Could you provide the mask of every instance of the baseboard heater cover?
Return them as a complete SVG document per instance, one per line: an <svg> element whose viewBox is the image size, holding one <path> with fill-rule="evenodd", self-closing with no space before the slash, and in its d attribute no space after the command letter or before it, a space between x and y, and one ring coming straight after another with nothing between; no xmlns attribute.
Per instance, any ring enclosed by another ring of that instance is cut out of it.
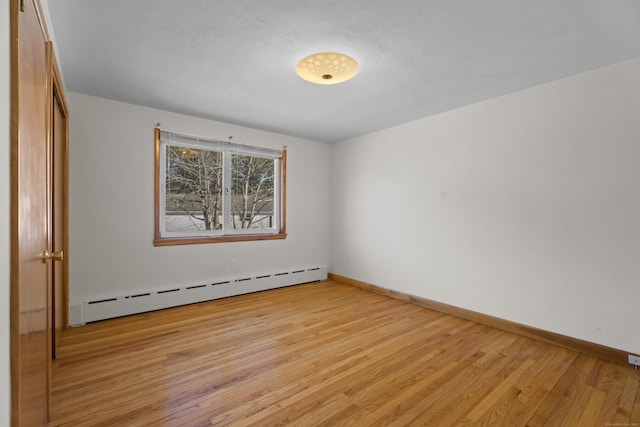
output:
<svg viewBox="0 0 640 427"><path fill-rule="evenodd" d="M96 321L184 305L283 287L312 282L327 280L327 267L312 267L252 276L245 275L232 279L215 281L193 285L133 293L128 295L111 296L86 300L70 306L69 324L74 326Z"/></svg>

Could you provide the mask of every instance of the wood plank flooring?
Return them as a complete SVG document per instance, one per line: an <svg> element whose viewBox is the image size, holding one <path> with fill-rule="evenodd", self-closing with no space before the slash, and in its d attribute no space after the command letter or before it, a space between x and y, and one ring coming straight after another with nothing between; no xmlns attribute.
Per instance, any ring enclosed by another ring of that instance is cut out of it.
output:
<svg viewBox="0 0 640 427"><path fill-rule="evenodd" d="M640 371L440 313L332 281L285 288L101 322L65 331L52 375L53 426L277 426L477 425L482 426L640 426Z"/></svg>

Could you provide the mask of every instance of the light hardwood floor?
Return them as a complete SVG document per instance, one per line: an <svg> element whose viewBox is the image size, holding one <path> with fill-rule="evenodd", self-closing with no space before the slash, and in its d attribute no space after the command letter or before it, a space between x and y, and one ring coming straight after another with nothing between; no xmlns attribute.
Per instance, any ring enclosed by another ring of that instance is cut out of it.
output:
<svg viewBox="0 0 640 427"><path fill-rule="evenodd" d="M452 425L559 426L640 426L640 371L416 306L332 281L285 288L102 322L64 331L59 359L54 362L52 381L53 426L200 426L210 425L257 426L288 425L302 426Z"/></svg>

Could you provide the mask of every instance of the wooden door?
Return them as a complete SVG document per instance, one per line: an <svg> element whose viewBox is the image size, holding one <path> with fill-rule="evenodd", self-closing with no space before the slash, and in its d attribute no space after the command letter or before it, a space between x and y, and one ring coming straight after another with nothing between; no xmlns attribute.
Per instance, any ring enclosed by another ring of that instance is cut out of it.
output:
<svg viewBox="0 0 640 427"><path fill-rule="evenodd" d="M41 23L36 1L28 0L23 1L11 0L11 275L11 315L12 425L17 426L37 426L46 424L49 410L49 369L51 356L50 343L51 338L50 319L50 262L43 262L42 255L49 247L49 172L48 131L50 124L50 91L49 80L50 64L46 42L48 38L45 27Z"/></svg>
<svg viewBox="0 0 640 427"><path fill-rule="evenodd" d="M51 249L62 254L62 258L52 264L52 319L52 359L56 358L63 329L68 325L67 313L68 301L68 241L67 237L68 223L68 122L67 109L60 77L51 44L49 43L51 66L52 100L51 159Z"/></svg>

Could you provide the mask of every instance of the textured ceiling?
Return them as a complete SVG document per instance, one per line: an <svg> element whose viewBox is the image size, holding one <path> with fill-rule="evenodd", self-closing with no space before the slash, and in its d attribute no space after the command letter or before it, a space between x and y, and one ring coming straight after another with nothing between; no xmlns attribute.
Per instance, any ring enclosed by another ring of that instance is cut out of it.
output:
<svg viewBox="0 0 640 427"><path fill-rule="evenodd" d="M325 142L338 141L452 109L628 59L640 57L640 1L636 0L436 0L327 0L323 1L295 0L250 1L246 0L49 0L49 8L67 90ZM296 62L306 55L319 51L341 51L359 60L361 70L354 80L334 85L316 85L300 80L295 71Z"/></svg>

